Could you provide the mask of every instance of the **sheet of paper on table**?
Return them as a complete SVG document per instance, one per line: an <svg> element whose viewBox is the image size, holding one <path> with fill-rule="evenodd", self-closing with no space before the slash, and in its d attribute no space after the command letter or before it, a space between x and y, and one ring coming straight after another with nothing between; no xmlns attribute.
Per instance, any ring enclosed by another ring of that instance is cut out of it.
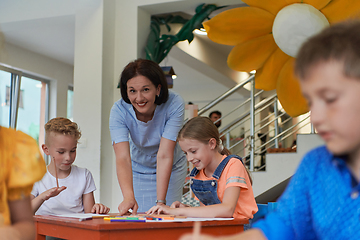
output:
<svg viewBox="0 0 360 240"><path fill-rule="evenodd" d="M75 214L67 214L53 215L56 216L61 217L74 218L79 219L79 221L89 220L95 218L111 217L113 215L117 215L115 214L101 214L81 213L77 213L79 214L73 213ZM228 220L232 220L235 218L194 218L190 217L184 218L176 218L176 217L173 219L164 219L160 221L163 222L179 222L198 221L209 221ZM157 220L146 220L146 222L160 222Z"/></svg>
<svg viewBox="0 0 360 240"><path fill-rule="evenodd" d="M79 221L89 220L93 218L96 218L107 217L111 215L101 214L84 213L74 213L72 214L65 214L55 215L53 216L64 217L71 218L75 218L79 219Z"/></svg>

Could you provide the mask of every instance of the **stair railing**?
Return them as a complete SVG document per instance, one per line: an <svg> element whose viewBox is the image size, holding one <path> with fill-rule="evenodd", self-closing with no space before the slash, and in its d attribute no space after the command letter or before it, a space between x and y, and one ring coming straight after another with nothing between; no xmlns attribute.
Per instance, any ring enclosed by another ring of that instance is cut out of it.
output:
<svg viewBox="0 0 360 240"><path fill-rule="evenodd" d="M226 136L226 141L224 144L229 150L236 154L235 149L241 144L245 146L239 150L242 151L247 151L245 158L250 162L249 167L252 172L254 169L254 158L265 151L263 149L260 153L256 152L268 144L260 144L262 147L258 147L260 139L257 135L260 134L269 136L272 131L274 131L274 136L271 141L275 142L269 146L275 146L275 148L279 148L279 141L291 136L292 132L287 135L284 133L279 133L279 119L286 118L286 120L282 121L282 127L288 122L292 120L292 118L286 114L281 107L278 107L278 101L276 93L256 103L256 99L265 91L261 90L255 93L254 83L255 81L254 75L251 76L216 98L198 111L198 115L201 115L246 85L251 82L250 98L244 101L228 113L222 116L218 121L220 121L228 117L237 110L246 105L249 105L249 110L237 117L228 124L219 130L221 137ZM233 144L231 144L231 132L248 122L250 122L250 126L243 133L244 137ZM261 112L266 111L273 106L274 112L256 122L255 119ZM289 132L293 128L295 133L299 128L294 128L300 124L296 124L285 132ZM274 124L274 130L263 130Z"/></svg>
<svg viewBox="0 0 360 240"><path fill-rule="evenodd" d="M284 138L286 138L292 135L300 129L311 123L305 121L310 119L310 114L306 114L308 115L303 119L297 123L293 125L279 134L275 136L274 137L273 139L269 140L258 147L254 150L254 152L261 151L257 154L261 155L267 151L266 147L265 149L263 148L267 146L271 147L275 145L275 139ZM259 168L256 170L261 170L266 167L266 163ZM245 159L249 157L249 153L248 155L244 156ZM299 127L295 129L295 127L299 126L302 122L303 124ZM247 163L250 161L248 160L244 162Z"/></svg>
<svg viewBox="0 0 360 240"><path fill-rule="evenodd" d="M284 135L283 136L279 134L279 135L276 136L277 139L281 137L284 138L286 138L292 135L300 129L301 129L310 124L311 123L307 122L304 121L309 120L310 116L309 114L308 116L296 124L292 126L292 131L289 129L285 132L280 133ZM270 144L267 146L271 147L275 145L274 143L270 143L274 140L272 139L265 143L257 149L255 150L260 150L260 149L268 144ZM265 164L261 166L257 169L257 171L261 171L266 168L266 164ZM263 154L268 150L266 149L259 152L261 153L258 154ZM298 128L297 129L293 129L297 126L299 126ZM299 123L303 123L300 127L299 125L301 124ZM285 134L286 132L287 134Z"/></svg>
<svg viewBox="0 0 360 240"><path fill-rule="evenodd" d="M244 154L240 154L248 165L251 171L256 171L265 170L266 166L266 163L262 165L258 168L254 168L254 164L255 158L264 155L268 148L275 146L275 148L279 148L279 141L287 138L295 134L296 132L309 124L309 120L310 114L308 113L306 117L297 123L292 125L283 131L279 131L281 126L288 125L293 119L280 107L279 109L277 95L274 94L264 99L256 101L264 91L260 90L255 93L255 79L253 74L250 77L235 86L216 98L198 111L198 115L200 115L212 108L225 99L245 86L246 84L251 83L250 98L244 101L228 113L222 116L218 121L228 118L232 113L248 104L250 109L237 117L219 131L221 137L226 135L226 143L224 144L233 154L237 154L242 151L248 153ZM250 120L250 127L243 131L240 137L243 137L231 145L230 133L240 127L245 125ZM266 111L267 116L261 119L256 124L255 118L264 111ZM263 143L259 135L271 136L272 131L274 136ZM273 106L273 112L269 111L270 106ZM189 180L187 180L184 186L189 185ZM270 129L270 124L274 124L274 128ZM314 130L311 125L311 131L313 134ZM240 146L243 145L243 148L236 150ZM190 194L190 191L183 196ZM280 125L278 120L282 120Z"/></svg>
<svg viewBox="0 0 360 240"><path fill-rule="evenodd" d="M238 90L244 87L247 83L251 82L254 78L254 75L251 75L250 77L234 86L234 87L230 89L223 94L216 98L198 111L198 115L200 115L204 113L208 110L216 105L225 99L230 96Z"/></svg>

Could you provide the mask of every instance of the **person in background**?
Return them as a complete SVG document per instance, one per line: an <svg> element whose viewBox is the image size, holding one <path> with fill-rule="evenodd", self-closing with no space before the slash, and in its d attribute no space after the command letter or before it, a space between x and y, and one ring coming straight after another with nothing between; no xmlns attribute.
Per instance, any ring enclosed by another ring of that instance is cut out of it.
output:
<svg viewBox="0 0 360 240"><path fill-rule="evenodd" d="M221 118L222 115L221 112L216 110L217 111L212 111L209 115L209 117L216 126L218 129L221 125L221 120L217 121L217 120Z"/></svg>
<svg viewBox="0 0 360 240"><path fill-rule="evenodd" d="M221 112L216 110L217 111L212 111L209 115L209 117L214 124L218 129L221 125L221 120L218 120L221 118L222 114ZM220 140L225 143L226 139L225 135L224 135L220 137Z"/></svg>
<svg viewBox="0 0 360 240"><path fill-rule="evenodd" d="M178 201L174 202L171 206L155 206L146 213L150 214L158 214L162 213L174 215L181 215L191 217L232 217L238 219L251 219L258 209L255 200L251 184L251 178L240 157L233 155L220 143L219 133L216 127L209 118L199 116L189 120L179 132L178 139L181 149L185 152L188 161L195 165L190 175L191 190L199 200L202 206L197 207L190 207Z"/></svg>
<svg viewBox="0 0 360 240"><path fill-rule="evenodd" d="M204 235L197 239L205 240L216 239L232 240L291 239L299 240L306 239L360 239L359 209L360 203L360 97L360 21L335 24L325 29L319 34L310 38L300 49L296 60L295 71L300 80L302 92L308 103L311 114L311 121L320 137L325 141L325 146L314 149L306 154L286 189L278 201L278 208L266 216L266 218L255 223L252 229L241 234L223 237L212 237ZM193 239L192 235L185 235L180 240Z"/></svg>
<svg viewBox="0 0 360 240"><path fill-rule="evenodd" d="M35 240L35 226L34 226L30 200L30 193L34 183L42 178L46 171L46 167L38 146L35 140L28 135L22 132L0 126L0 238L3 240Z"/></svg>
<svg viewBox="0 0 360 240"><path fill-rule="evenodd" d="M164 73L157 63L143 59L138 59L129 63L123 70L119 82L121 97L112 107L109 121L111 137L115 154L117 175L123 198L118 208L120 215L125 214L131 209L133 214L146 211L155 205L166 205L166 202L173 202L181 199L183 186L187 172L186 158L176 141L178 132L183 125L185 104L182 98L174 92L168 90L167 82Z"/></svg>
<svg viewBox="0 0 360 240"><path fill-rule="evenodd" d="M66 118L59 117L49 120L45 125L45 144L41 145L45 154L51 156L51 162L47 167L47 171L44 177L40 181L35 183L31 195L33 213L37 215L52 215L78 213L100 213L98 214L108 213L110 209L104 205L99 203L95 203L95 201L93 193L96 189L94 181L91 172L85 168L80 168L73 164L75 160L78 141L81 137L81 133L76 123Z"/></svg>

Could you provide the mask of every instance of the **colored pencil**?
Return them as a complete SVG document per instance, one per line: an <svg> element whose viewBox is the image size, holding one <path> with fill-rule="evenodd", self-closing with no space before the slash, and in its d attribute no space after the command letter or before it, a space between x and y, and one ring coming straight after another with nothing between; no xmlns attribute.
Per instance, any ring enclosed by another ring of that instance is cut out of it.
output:
<svg viewBox="0 0 360 240"><path fill-rule="evenodd" d="M54 164L55 174L56 180L57 188L59 188L58 178L56 166L55 161L55 157L53 157Z"/></svg>
<svg viewBox="0 0 360 240"><path fill-rule="evenodd" d="M152 215L146 214L136 214L139 216L145 216L150 217L163 218L167 217L174 218L188 218L185 216L169 215L163 214L150 214Z"/></svg>
<svg viewBox="0 0 360 240"><path fill-rule="evenodd" d="M146 222L146 220L138 219L120 219L114 218L109 220L111 221L109 222Z"/></svg>

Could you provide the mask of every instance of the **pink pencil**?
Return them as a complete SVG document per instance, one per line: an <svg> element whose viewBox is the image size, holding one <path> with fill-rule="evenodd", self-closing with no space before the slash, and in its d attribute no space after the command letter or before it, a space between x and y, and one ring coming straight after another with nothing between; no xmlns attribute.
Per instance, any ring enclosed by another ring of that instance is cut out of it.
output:
<svg viewBox="0 0 360 240"><path fill-rule="evenodd" d="M54 164L55 174L57 186L58 189L59 187L58 178L57 171L55 163L55 158L53 157Z"/></svg>

